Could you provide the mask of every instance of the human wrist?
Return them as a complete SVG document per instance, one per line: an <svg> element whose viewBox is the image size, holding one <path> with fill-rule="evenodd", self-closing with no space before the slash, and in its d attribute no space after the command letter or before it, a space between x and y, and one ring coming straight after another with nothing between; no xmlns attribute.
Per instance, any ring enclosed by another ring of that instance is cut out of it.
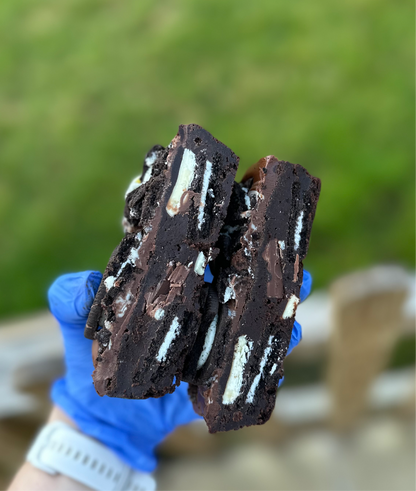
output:
<svg viewBox="0 0 416 491"><path fill-rule="evenodd" d="M47 423L50 423L56 421L60 421L75 429L79 430L78 426L77 425L72 418L71 418L58 406L54 405L48 418Z"/></svg>
<svg viewBox="0 0 416 491"><path fill-rule="evenodd" d="M66 487L67 479L63 479L62 485L67 489L88 489L99 490L106 489L110 491L121 490L130 491L134 489L139 489L143 491L155 491L155 482L152 476L148 473L135 470L115 454L113 450L98 440L80 431L67 415L58 408L54 408L47 423L41 430L32 445L26 457L31 466L25 464L24 475L31 475L35 478L45 474L40 480L40 485L35 489L61 489L61 482L47 477L65 476L71 481L79 483L83 486ZM12 491L29 488L23 485L19 487L11 487ZM43 488L42 483L47 483Z"/></svg>
<svg viewBox="0 0 416 491"><path fill-rule="evenodd" d="M28 491L29 488L32 491L82 491L91 490L91 488L85 486L81 483L74 480L69 477L62 474L51 475L35 467L27 461L22 466L10 485L7 491Z"/></svg>
<svg viewBox="0 0 416 491"><path fill-rule="evenodd" d="M66 475L60 473L52 475L36 467L30 462L26 461L22 466L10 485L7 491L27 491L29 488L32 491L82 491L92 489ZM75 429L78 427L71 418L61 409L57 406L53 406L46 424L58 421L60 421Z"/></svg>

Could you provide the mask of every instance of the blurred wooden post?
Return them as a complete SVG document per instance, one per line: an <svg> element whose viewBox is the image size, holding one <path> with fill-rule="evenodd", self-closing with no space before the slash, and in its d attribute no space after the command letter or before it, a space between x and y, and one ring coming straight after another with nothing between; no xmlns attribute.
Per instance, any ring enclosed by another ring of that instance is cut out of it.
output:
<svg viewBox="0 0 416 491"><path fill-rule="evenodd" d="M329 288L332 306L332 328L329 350L328 380L333 404L331 418L332 427L340 431L347 430L355 424L366 408L369 387L388 362L398 337L402 323L403 304L407 296L409 285L408 276L402 268L395 266L379 266L368 270L350 274L339 279Z"/></svg>

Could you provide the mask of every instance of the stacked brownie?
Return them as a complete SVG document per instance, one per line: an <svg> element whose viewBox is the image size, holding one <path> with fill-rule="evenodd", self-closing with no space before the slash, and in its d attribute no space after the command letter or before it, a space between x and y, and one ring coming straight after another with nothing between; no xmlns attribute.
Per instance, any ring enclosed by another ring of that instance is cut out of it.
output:
<svg viewBox="0 0 416 491"><path fill-rule="evenodd" d="M127 192L123 223L126 234L109 261L87 323L86 336L99 340L99 352L93 377L97 393L116 397L139 398L158 397L172 391L182 380L190 383L190 394L195 410L205 418L210 432L222 431L267 422L274 407L278 382L283 375L283 362L290 340L303 274L302 261L306 254L320 188L320 179L311 177L303 167L278 160L272 156L260 160L244 177L241 183L234 182L239 159L232 151L197 125L180 126L178 134L167 148L156 146L147 154L141 178L133 181ZM215 277L212 284L204 283L204 271L208 262Z"/></svg>
<svg viewBox="0 0 416 491"><path fill-rule="evenodd" d="M216 259L218 270L216 284L219 300L215 339L209 354L199 368L190 371L191 393L195 408L205 419L211 431L222 431L267 422L274 407L278 383L283 374L283 362L288 348L303 277L302 260L306 255L313 218L319 193L319 181L308 174L303 167L280 161L271 156L262 160L244 176L242 183L235 185L226 221L221 234L220 247L224 254ZM198 348L190 356L190 363L194 368L198 354ZM206 339L213 335L207 332Z"/></svg>

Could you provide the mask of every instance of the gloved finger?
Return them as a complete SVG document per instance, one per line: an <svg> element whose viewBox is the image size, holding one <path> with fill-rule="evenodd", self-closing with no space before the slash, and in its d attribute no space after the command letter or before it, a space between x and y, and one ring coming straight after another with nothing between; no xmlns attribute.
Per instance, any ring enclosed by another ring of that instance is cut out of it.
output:
<svg viewBox="0 0 416 491"><path fill-rule="evenodd" d="M192 403L189 398L188 393L188 384L183 382L182 382L172 394L167 394L161 398L162 411L165 424L165 431L168 432L172 431L176 426L186 424L196 419L201 419L201 417L195 413Z"/></svg>
<svg viewBox="0 0 416 491"><path fill-rule="evenodd" d="M293 326L292 333L288 349L286 356L288 356L292 351L300 342L302 338L302 329L300 324L296 321L295 321ZM284 376L279 380L278 387L279 387L283 384L284 380Z"/></svg>
<svg viewBox="0 0 416 491"><path fill-rule="evenodd" d="M300 324L296 321L295 321L293 326L292 333L288 349L286 356L288 356L292 351L300 342L302 338L302 328ZM278 387L279 387L283 384L284 380L284 376L283 378L279 380Z"/></svg>
<svg viewBox="0 0 416 491"><path fill-rule="evenodd" d="M302 338L302 329L300 324L296 321L295 320L294 325L292 331L291 337L288 349L287 354L286 356L290 354L293 349L299 344Z"/></svg>
<svg viewBox="0 0 416 491"><path fill-rule="evenodd" d="M295 320L288 349L286 356L290 354L293 349L299 344L302 338L302 329L300 324ZM300 302L304 301L310 293L312 285L312 276L308 271L304 270L303 279L300 292ZM279 387L282 382L283 378L279 383Z"/></svg>
<svg viewBox="0 0 416 491"><path fill-rule="evenodd" d="M85 325L94 297L98 289L102 276L100 272L94 271L85 271L85 272L65 274L56 279L48 291L48 297L51 312L61 325L65 327Z"/></svg>
<svg viewBox="0 0 416 491"><path fill-rule="evenodd" d="M303 302L309 295L311 290L312 284L312 277L310 273L304 269L303 274L303 281L301 286L300 295L300 301Z"/></svg>
<svg viewBox="0 0 416 491"><path fill-rule="evenodd" d="M101 280L101 273L93 271L83 272L63 275L56 280L50 288L48 294L51 312L59 322L63 339L65 355L66 371L65 384L68 391L74 394L84 390L83 377L88 380L87 376L93 372L93 366L91 358L91 347L92 341L84 338L84 327L96 292Z"/></svg>

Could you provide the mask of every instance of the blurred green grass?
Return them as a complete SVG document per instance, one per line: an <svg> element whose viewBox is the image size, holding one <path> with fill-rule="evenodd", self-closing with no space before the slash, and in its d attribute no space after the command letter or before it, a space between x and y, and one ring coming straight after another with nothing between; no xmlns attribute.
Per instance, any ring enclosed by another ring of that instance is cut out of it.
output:
<svg viewBox="0 0 416 491"><path fill-rule="evenodd" d="M209 0L201 3L189 0L126 1L110 0L3 0L0 4L0 282L0 317L45 306L47 285L60 273L86 269L102 269L122 235L120 224L125 188L141 167L143 155L153 143L169 144L179 124L194 122L202 125L241 156L240 177L246 167L268 153L301 165L322 179L322 190L306 265L313 273L316 286L323 286L342 272L378 262L398 262L414 268L414 3L409 1L351 0L344 2L299 0L294 2L259 0L255 2Z"/></svg>

